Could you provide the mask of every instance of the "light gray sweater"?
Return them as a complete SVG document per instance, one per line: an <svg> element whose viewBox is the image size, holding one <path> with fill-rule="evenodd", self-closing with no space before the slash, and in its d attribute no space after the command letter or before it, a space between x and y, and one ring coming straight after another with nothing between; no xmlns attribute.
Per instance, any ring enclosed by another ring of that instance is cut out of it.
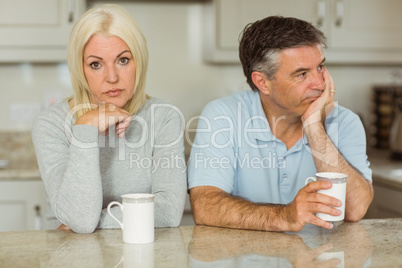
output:
<svg viewBox="0 0 402 268"><path fill-rule="evenodd" d="M55 229L63 223L75 232L82 233L91 233L97 228L120 228L117 222L110 217L106 209L108 204L112 201L122 201L120 196L129 193L151 193L155 195L155 227L173 227L179 225L183 212L186 193L186 167L184 157L183 132L184 122L179 111L172 105L150 98L146 103L133 117L124 137L120 139L115 133L115 127L110 127L108 137L97 133L99 128L87 125L74 125L75 121L69 108L67 101L53 106L39 115L33 123L32 136L41 176L46 189L48 202L47 213L47 220L44 224L43 229ZM121 222L122 216L119 206L112 207L112 212Z"/></svg>

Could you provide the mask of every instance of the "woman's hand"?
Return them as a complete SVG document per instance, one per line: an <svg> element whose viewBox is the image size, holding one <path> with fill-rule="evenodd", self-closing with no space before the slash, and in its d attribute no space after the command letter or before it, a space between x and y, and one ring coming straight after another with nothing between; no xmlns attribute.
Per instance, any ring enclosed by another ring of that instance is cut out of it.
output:
<svg viewBox="0 0 402 268"><path fill-rule="evenodd" d="M123 137L125 132L129 125L131 120L131 115L125 110L118 107L113 104L109 103L101 103L94 109L89 111L77 119L75 125L85 124L94 126L98 128L100 133L108 136L108 128L114 125L116 126L116 134L121 138Z"/></svg>
<svg viewBox="0 0 402 268"><path fill-rule="evenodd" d="M64 224L62 224L56 229L59 230L70 230L70 228Z"/></svg>

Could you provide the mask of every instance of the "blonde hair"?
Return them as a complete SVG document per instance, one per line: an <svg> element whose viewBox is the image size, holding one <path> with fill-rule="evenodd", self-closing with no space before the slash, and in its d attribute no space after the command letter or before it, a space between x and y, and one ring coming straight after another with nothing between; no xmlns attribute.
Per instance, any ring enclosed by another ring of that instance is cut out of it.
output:
<svg viewBox="0 0 402 268"><path fill-rule="evenodd" d="M136 65L136 74L135 89L133 97L124 105L123 109L127 110L130 114L134 114L142 107L146 100L145 87L146 73L148 65L148 52L146 40L141 30L131 15L125 10L117 5L109 4L90 9L77 21L70 35L67 52L67 59L74 95L68 100L72 100L74 105L82 105L88 108L78 110L74 115L76 119L85 113L90 110L91 92L83 71L83 55L86 44L95 33L104 33L121 38L127 45L132 53L133 59Z"/></svg>

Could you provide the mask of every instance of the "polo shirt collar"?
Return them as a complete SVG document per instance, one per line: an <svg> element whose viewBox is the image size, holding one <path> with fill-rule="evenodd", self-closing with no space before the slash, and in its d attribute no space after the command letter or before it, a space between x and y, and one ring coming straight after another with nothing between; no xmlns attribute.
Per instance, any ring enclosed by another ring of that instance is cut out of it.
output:
<svg viewBox="0 0 402 268"><path fill-rule="evenodd" d="M254 132L252 133L254 138L257 140L266 141L276 141L277 139L272 133L267 119L263 109L262 106L260 96L258 91L254 91L252 92L251 103L251 116L253 119L250 124L250 128L254 130ZM258 132L256 130L262 130Z"/></svg>

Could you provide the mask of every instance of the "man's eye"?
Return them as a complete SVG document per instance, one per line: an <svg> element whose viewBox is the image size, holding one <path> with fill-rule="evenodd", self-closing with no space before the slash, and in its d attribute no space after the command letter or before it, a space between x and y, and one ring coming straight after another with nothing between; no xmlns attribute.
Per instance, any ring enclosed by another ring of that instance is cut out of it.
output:
<svg viewBox="0 0 402 268"><path fill-rule="evenodd" d="M100 67L100 63L98 62L92 62L90 65L91 68L94 69L99 69Z"/></svg>
<svg viewBox="0 0 402 268"><path fill-rule="evenodd" d="M298 74L297 77L302 77L306 76L306 72L305 72Z"/></svg>
<svg viewBox="0 0 402 268"><path fill-rule="evenodd" d="M323 71L325 67L324 65L320 65L318 68L319 71Z"/></svg>
<svg viewBox="0 0 402 268"><path fill-rule="evenodd" d="M128 58L124 57L120 59L120 64L124 65L128 64L129 60Z"/></svg>

